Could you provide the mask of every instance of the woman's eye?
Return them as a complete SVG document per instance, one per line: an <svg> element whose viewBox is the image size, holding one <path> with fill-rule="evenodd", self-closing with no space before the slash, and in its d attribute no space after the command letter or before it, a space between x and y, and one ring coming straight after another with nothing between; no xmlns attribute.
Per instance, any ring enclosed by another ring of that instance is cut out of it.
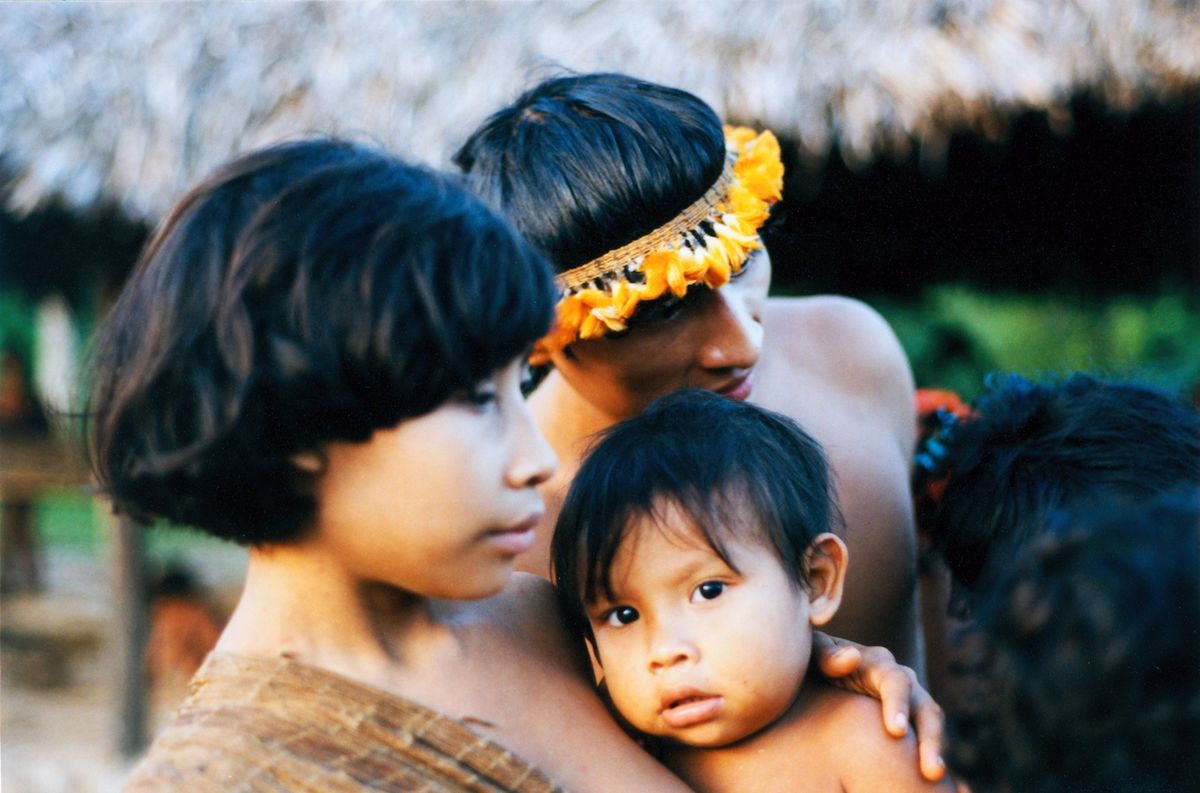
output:
<svg viewBox="0 0 1200 793"><path fill-rule="evenodd" d="M466 402L475 407L485 407L495 402L497 398L497 393L495 389L490 387L476 387L467 391L465 395Z"/></svg>
<svg viewBox="0 0 1200 793"><path fill-rule="evenodd" d="M611 626L616 627L630 624L634 622L638 619L639 615L636 609L626 606L620 606L611 610L606 619L606 623Z"/></svg>
<svg viewBox="0 0 1200 793"><path fill-rule="evenodd" d="M717 581L709 581L701 584L694 590L692 599L695 603L698 599L707 600L712 600L720 596L723 592L725 588L725 584Z"/></svg>
<svg viewBox="0 0 1200 793"><path fill-rule="evenodd" d="M523 363L520 372L520 381L519 385L522 396L526 397L533 391L537 384L537 379L533 371L529 365Z"/></svg>

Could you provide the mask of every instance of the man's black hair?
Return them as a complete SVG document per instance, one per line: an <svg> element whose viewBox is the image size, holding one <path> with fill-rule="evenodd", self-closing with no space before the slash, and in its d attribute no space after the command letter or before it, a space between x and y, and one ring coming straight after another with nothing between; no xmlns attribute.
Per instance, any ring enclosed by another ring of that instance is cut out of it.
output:
<svg viewBox="0 0 1200 793"><path fill-rule="evenodd" d="M721 121L707 104L690 93L615 73L560 76L544 81L489 118L462 146L453 159L463 172L468 187L504 213L533 245L544 253L558 272L570 269L625 244L664 224L709 189L723 170L725 146Z"/></svg>

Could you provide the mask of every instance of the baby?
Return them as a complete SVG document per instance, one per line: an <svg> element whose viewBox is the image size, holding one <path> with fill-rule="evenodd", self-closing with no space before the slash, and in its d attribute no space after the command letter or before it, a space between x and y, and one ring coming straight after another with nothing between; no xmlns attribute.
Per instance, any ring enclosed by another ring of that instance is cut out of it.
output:
<svg viewBox="0 0 1200 793"><path fill-rule="evenodd" d="M590 652L613 708L628 725L660 746L662 759L698 791L927 790L911 759L916 744L882 736L872 700L804 679L809 666L813 626L826 625L839 607L847 563L846 544L831 530L841 522L823 452L813 439L786 417L702 391L682 391L658 400L644 414L611 428L588 455L572 485L557 524L552 546L555 583L565 615Z"/></svg>

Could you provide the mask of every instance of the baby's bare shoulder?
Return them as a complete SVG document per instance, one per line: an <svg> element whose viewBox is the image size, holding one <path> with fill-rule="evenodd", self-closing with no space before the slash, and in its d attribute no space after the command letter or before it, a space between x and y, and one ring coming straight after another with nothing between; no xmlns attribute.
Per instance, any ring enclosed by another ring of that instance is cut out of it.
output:
<svg viewBox="0 0 1200 793"><path fill-rule="evenodd" d="M899 739L887 734L880 722L878 702L868 697L834 689L825 689L815 706L811 722L822 749L837 763L842 786L847 791L920 791L953 790L952 786L943 787L923 781L919 773L916 742L911 733Z"/></svg>

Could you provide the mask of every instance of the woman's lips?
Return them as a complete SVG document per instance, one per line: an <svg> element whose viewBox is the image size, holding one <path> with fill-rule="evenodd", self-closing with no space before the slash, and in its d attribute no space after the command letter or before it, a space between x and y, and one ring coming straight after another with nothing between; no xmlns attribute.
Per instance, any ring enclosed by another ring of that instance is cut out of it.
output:
<svg viewBox="0 0 1200 793"><path fill-rule="evenodd" d="M671 728L680 729L695 726L711 720L716 716L723 702L723 698L715 695L694 695L672 703L668 707L664 707L660 714L664 722Z"/></svg>
<svg viewBox="0 0 1200 793"><path fill-rule="evenodd" d="M536 539L536 528L541 521L542 515L538 514L524 520L510 528L488 532L488 538L500 551L516 556L531 549Z"/></svg>

